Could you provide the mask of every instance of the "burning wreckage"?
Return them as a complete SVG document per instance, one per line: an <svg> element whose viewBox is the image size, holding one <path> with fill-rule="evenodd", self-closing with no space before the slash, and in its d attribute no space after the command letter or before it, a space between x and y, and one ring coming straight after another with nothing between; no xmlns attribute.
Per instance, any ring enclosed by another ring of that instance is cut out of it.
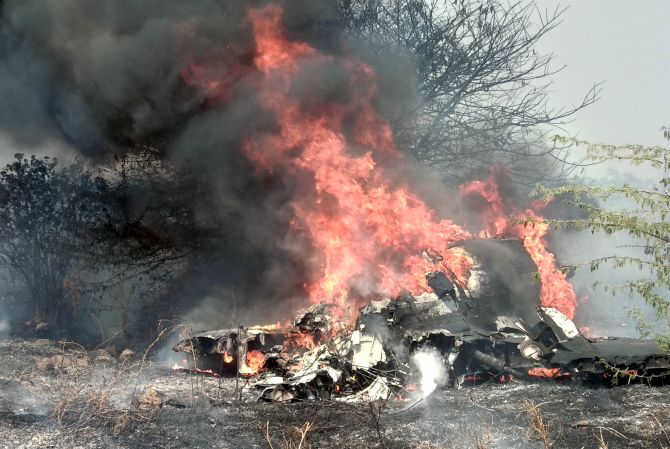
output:
<svg viewBox="0 0 670 449"><path fill-rule="evenodd" d="M406 160L395 144L391 125L376 112L375 101L379 88L374 68L351 56L326 54L284 32L281 6L270 4L247 13L255 50L253 57L231 58L231 67L197 60L183 75L184 81L207 97L206 107L225 104L253 86L260 108L275 120L270 130L252 133L244 142L244 154L259 172L278 176L290 186L291 233L298 235L297 246L315 256L302 283L310 304L317 304L297 318L291 326L250 327L201 333L177 344L175 348L192 359L188 368L215 375L240 375L259 388L262 400L281 401L334 398L345 400L389 398L421 382L424 395L441 382L458 386L489 379L530 378L576 378L663 382L670 367L669 358L651 341L588 337L579 332L571 320L577 303L575 293L546 247L545 236L548 227L540 213L547 203L517 204L505 195L508 173L504 167L492 166L489 178L459 185L458 193L469 211L477 211L482 224L469 231L448 219L441 219L401 178ZM334 67L343 74L342 96L335 101L328 95L296 98L296 83L320 73L331 73ZM348 318L348 307L361 297L370 301L355 320ZM532 225L507 219L512 215Z"/></svg>
<svg viewBox="0 0 670 449"><path fill-rule="evenodd" d="M490 380L501 382L513 379L578 379L588 382L620 383L627 382L663 383L670 379L670 356L662 351L654 341L611 337L591 339L580 332L572 321L556 309L539 306L540 285L532 276L538 269L518 239L478 239L457 244L475 261L466 285L460 285L449 273L435 272L426 275L432 292L414 296L406 292L393 299L374 300L362 308L353 328L332 317L328 304L317 304L298 316L287 332L280 325L244 327L200 333L175 345L174 350L190 355L189 370L217 376L244 376L259 390L259 400L278 401L333 399L346 401L388 399L394 395L400 397L420 383L423 396L430 393L440 379L443 384L458 387ZM427 352L435 356L432 365L416 355Z"/></svg>

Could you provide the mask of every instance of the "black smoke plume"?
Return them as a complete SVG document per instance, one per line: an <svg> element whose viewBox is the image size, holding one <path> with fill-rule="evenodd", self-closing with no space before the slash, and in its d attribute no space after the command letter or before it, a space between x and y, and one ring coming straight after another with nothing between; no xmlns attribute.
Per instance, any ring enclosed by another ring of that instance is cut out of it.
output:
<svg viewBox="0 0 670 449"><path fill-rule="evenodd" d="M180 277L167 295L183 309L192 307L197 300L211 294L229 299L236 290L238 301L247 303L246 312L253 314L254 308L273 299L288 302L299 296L309 270L301 256L306 244L288 233L291 211L286 207L295 187L280 176L259 176L241 152L242 140L255 131L273 129L273 119L257 103L256 94L242 75L230 87L230 96L223 105L213 103L207 94L186 82L194 66L201 65L211 79L220 79L236 68L252 66L254 45L246 15L248 9L268 2L239 0L202 0L195 2L163 0L100 2L92 0L11 0L1 3L0 24L0 129L19 149L59 142L95 164L109 163L115 155L149 150L192 176L200 194L191 198L194 217L216 235L202 247L200 261ZM283 2L283 26L290 37L307 42L322 51L334 54L342 50L337 2L305 0ZM339 76L336 68L326 75L317 68L306 67L295 93L308 101L333 100L346 91L347 76ZM272 316L266 308L263 316Z"/></svg>

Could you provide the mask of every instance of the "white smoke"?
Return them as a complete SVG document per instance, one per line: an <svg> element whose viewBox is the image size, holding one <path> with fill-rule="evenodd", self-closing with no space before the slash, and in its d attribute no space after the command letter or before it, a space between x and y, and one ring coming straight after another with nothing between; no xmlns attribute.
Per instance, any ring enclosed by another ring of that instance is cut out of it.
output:
<svg viewBox="0 0 670 449"><path fill-rule="evenodd" d="M412 361L419 371L421 378L420 382L422 397L426 397L432 393L438 386L443 386L447 380L447 371L441 354L434 348L429 347L425 347L420 349L412 355Z"/></svg>
<svg viewBox="0 0 670 449"><path fill-rule="evenodd" d="M5 309L4 296L0 295L0 337L5 336L10 333L9 319L8 315Z"/></svg>

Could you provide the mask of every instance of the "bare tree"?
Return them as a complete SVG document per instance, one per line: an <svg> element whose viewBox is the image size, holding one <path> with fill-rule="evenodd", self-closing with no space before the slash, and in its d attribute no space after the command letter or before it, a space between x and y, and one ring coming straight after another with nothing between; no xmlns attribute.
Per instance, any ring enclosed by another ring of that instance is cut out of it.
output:
<svg viewBox="0 0 670 449"><path fill-rule="evenodd" d="M115 156L110 164L100 167L96 173L96 180L104 199L99 225L94 229L90 229L83 245L78 248L80 260L76 274L77 288L96 299L94 308L88 311L94 314L107 310L121 315L123 331L138 325L130 316L143 316L142 333L156 319L170 315L169 308L175 306L166 302L170 291L177 287L207 257L208 251L216 249L220 234L218 223L212 222L210 216L202 213L193 205L201 187L190 174L177 170L154 151L146 149Z"/></svg>
<svg viewBox="0 0 670 449"><path fill-rule="evenodd" d="M548 88L552 76L563 67L553 68L552 55L538 54L535 48L538 41L560 24L564 10L541 11L533 1L508 2L499 0L342 0L341 4L348 32L354 33L356 39L367 43L378 71L384 75L398 69L402 55L413 60L416 86L404 87L416 89L419 98L415 101L400 102L385 111L405 148L417 159L442 170L446 178L456 181L493 162L509 164L517 179L534 180L538 177L565 176L564 148L546 148L545 139L547 131L564 124L577 111L595 101L598 93L597 85L587 92L580 104L558 110L550 106Z"/></svg>

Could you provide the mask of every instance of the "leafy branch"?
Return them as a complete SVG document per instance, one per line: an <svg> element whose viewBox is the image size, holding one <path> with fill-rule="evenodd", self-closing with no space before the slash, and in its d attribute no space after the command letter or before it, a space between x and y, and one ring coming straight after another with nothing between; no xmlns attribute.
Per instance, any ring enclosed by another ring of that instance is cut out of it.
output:
<svg viewBox="0 0 670 449"><path fill-rule="evenodd" d="M547 201L558 201L567 206L585 211L585 218L539 220L557 229L587 230L593 233L601 232L607 235L624 233L634 238L640 244L632 245L643 250L641 255L630 255L612 254L582 263L578 267L588 266L591 271L597 271L604 262L614 268L637 267L644 276L640 279L630 280L620 285L597 283L593 285L609 292L625 291L629 296L638 295L654 310L656 321L665 324L666 330L657 335L658 342L665 350L670 350L670 224L667 219L670 211L670 195L668 191L670 163L670 149L661 146L621 145L596 144L563 136L554 136L553 141L562 145L587 146L587 158L596 163L611 161L623 161L633 166L646 166L659 176L650 186L636 187L626 183L612 186L591 186L574 183L555 188L548 188L538 184L535 194ZM623 200L632 206L618 209L611 206L613 200ZM650 327L638 312L638 328L647 331ZM670 130L663 128L664 137L670 141Z"/></svg>

